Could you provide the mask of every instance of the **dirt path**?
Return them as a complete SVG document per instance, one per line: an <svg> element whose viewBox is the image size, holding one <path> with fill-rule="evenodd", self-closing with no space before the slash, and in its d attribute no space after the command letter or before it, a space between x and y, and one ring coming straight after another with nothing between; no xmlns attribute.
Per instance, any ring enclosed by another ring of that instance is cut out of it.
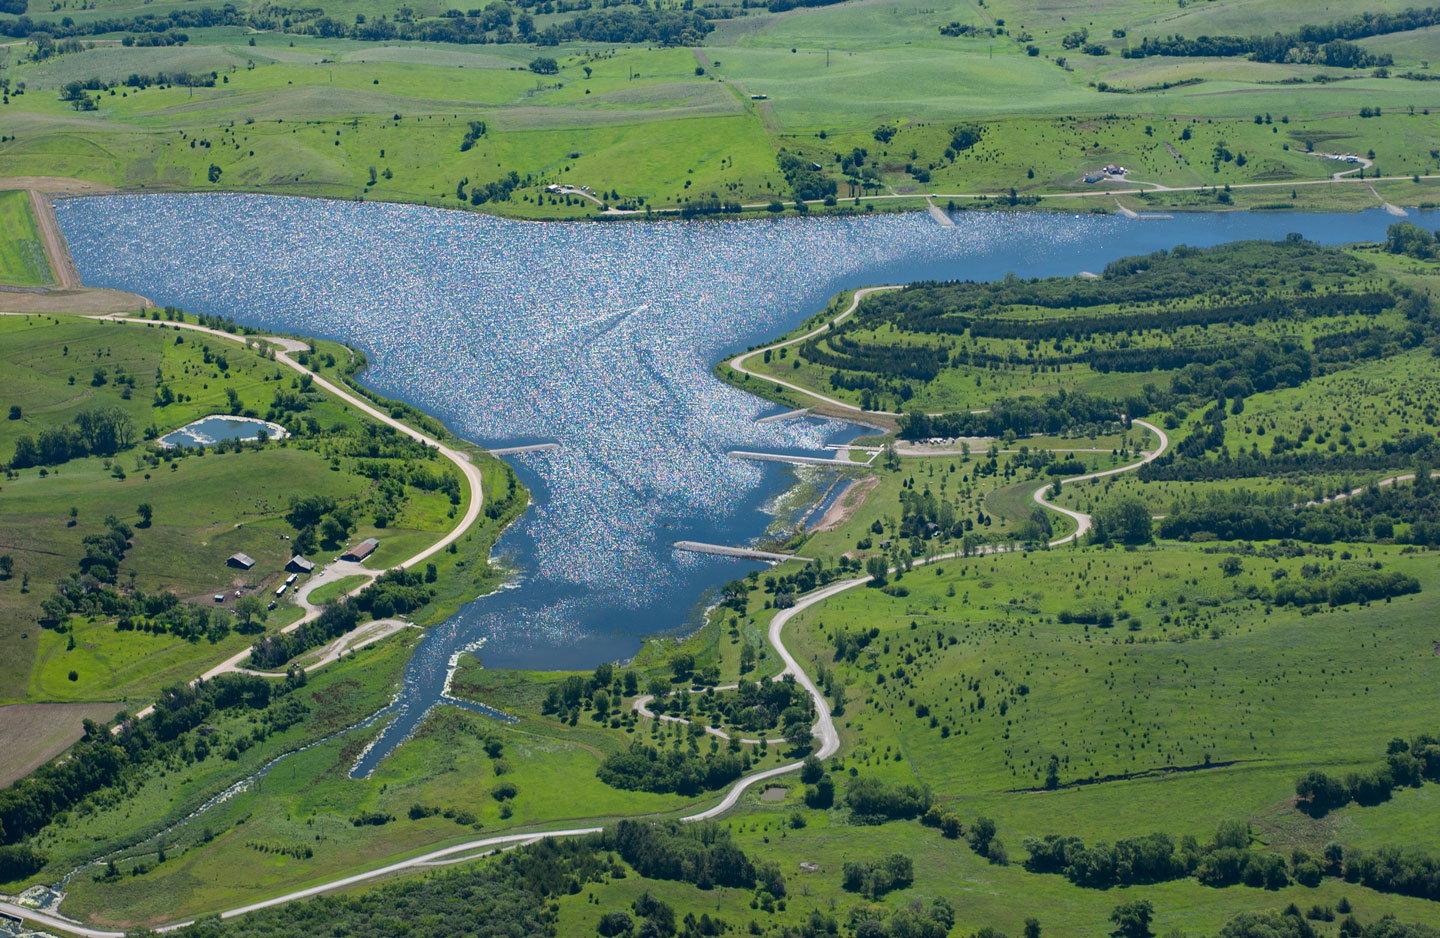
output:
<svg viewBox="0 0 1440 938"><path fill-rule="evenodd" d="M810 533L827 532L837 528L850 519L863 504L868 496L880 483L880 476L872 474L861 480L852 483L836 502L830 506L820 520L810 529Z"/></svg>
<svg viewBox="0 0 1440 938"><path fill-rule="evenodd" d="M1062 486L1090 481L1134 470L1156 459L1169 448L1169 439L1165 432L1158 427L1145 421L1136 419L1131 422L1147 429L1157 435L1160 444L1154 451L1146 453L1138 461L1125 466L1058 480ZM1093 525L1090 515L1059 506L1048 500L1046 496L1052 483L1045 483L1033 493L1033 500L1041 506L1069 517L1076 522L1076 530L1069 535L1051 542L1049 546L1059 546L1077 540L1088 532Z"/></svg>
<svg viewBox="0 0 1440 938"><path fill-rule="evenodd" d="M61 289L72 290L81 288L83 284L55 214L49 195L37 189L29 189L29 196L33 214L47 257L55 284Z"/></svg>
<svg viewBox="0 0 1440 938"><path fill-rule="evenodd" d="M637 697L632 704L632 709L644 718L686 725L693 723L690 719L666 714L657 714L649 708L650 702L654 700L654 694L647 694ZM786 742L785 738L763 739L742 737L739 741L747 745L777 745ZM732 738L729 734L718 728L707 725L702 728L706 733L727 741ZM733 684L713 687L718 691L738 689L738 685ZM695 694L704 693L706 688L698 689L691 687L690 693Z"/></svg>

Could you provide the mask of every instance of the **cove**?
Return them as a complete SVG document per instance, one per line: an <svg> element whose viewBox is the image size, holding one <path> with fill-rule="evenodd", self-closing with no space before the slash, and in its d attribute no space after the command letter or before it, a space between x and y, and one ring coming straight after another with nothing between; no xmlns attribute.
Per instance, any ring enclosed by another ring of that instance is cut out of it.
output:
<svg viewBox="0 0 1440 938"><path fill-rule="evenodd" d="M86 284L126 289L195 312L229 316L244 324L341 339L366 350L368 386L426 409L467 438L493 446L557 440L564 449L512 457L535 502L503 538L496 552L516 573L507 589L471 604L425 636L409 665L393 721L355 769L363 775L408 735L443 694L450 666L460 652L476 649L488 666L579 669L633 654L644 637L694 624L708 592L756 564L672 551L675 539L744 545L771 521L764 508L790 481L789 469L728 458L728 449L808 452L858 431L830 420L754 423L773 407L710 376L714 361L790 328L846 287L937 279L985 279L1099 272L1109 260L1184 243L1197 246L1298 233L1324 244L1381 239L1393 218L1379 210L1355 214L1204 213L1141 221L1117 216L960 213L953 228L941 228L923 214L717 222L528 223L423 207L244 195L123 195L61 201L56 212Z"/></svg>

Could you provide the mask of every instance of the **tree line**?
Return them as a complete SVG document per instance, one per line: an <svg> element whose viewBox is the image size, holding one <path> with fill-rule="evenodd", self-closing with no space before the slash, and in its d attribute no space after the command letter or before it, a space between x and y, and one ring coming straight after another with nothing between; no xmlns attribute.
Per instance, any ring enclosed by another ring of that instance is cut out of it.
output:
<svg viewBox="0 0 1440 938"><path fill-rule="evenodd" d="M278 727L285 728L299 720L295 708L282 706L284 697L305 683L303 672L293 672L281 683L253 675L227 674L192 685L176 685L163 690L149 719L122 721L119 732L85 719L83 738L70 750L69 758L47 763L0 793L0 844L18 848L0 854L0 882L28 875L43 866L46 858L37 850L25 848L24 841L92 795L119 784L151 764L178 758L185 762L199 761L220 750L221 738L191 733L217 714L237 710L256 711L259 718L254 732L244 738L246 748ZM16 872L16 858L22 855L29 868Z"/></svg>
<svg viewBox="0 0 1440 938"><path fill-rule="evenodd" d="M1440 782L1440 737L1425 732L1409 740L1399 737L1392 738L1387 745L1385 760L1379 767L1366 772L1350 772L1343 777L1333 777L1317 769L1308 771L1296 781L1295 788L1301 809L1315 817L1321 817L1352 802L1365 806L1371 806L1389 800L1394 790L1409 787L1419 788L1425 781Z"/></svg>
<svg viewBox="0 0 1440 938"><path fill-rule="evenodd" d="M1193 40L1178 36L1142 40L1140 46L1125 50L1124 57L1141 58L1149 55L1170 56L1232 56L1247 55L1257 62L1305 62L1340 67L1361 68L1391 65L1394 60L1387 54L1375 55L1350 41L1375 36L1424 28L1440 24L1440 7L1415 7L1394 13L1366 11L1346 19L1327 24L1305 25L1289 33L1276 32L1266 36L1203 36Z"/></svg>

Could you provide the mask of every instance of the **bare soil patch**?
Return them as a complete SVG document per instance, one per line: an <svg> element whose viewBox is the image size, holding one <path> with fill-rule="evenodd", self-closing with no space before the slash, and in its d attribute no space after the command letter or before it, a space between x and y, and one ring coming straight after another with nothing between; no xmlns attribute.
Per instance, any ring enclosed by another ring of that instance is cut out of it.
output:
<svg viewBox="0 0 1440 938"><path fill-rule="evenodd" d="M0 787L7 786L64 751L83 736L82 720L88 718L101 722L109 720L122 707L115 702L87 703L24 703L0 707L0 751L6 754L0 762Z"/></svg>

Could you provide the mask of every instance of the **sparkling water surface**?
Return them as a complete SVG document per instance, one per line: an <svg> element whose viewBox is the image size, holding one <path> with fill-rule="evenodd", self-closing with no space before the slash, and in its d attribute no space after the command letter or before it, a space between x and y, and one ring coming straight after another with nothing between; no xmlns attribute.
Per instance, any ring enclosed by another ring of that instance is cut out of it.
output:
<svg viewBox="0 0 1440 938"><path fill-rule="evenodd" d="M229 316L245 324L345 340L368 353L367 385L433 413L462 436L491 446L557 440L564 450L511 457L535 502L501 540L496 555L516 571L506 590L471 604L423 639L409 667L395 720L359 768L368 772L443 696L448 671L459 652L474 649L488 665L533 668L583 668L633 654L645 636L692 625L714 588L756 564L672 551L675 539L739 545L755 539L772 519L764 507L794 479L789 468L729 458L730 448L806 452L855 435L859 428L826 419L754 424L773 407L712 377L714 361L795 326L841 289L868 284L1099 272L1110 259L1167 247L1299 234L1326 243L1381 239L1393 218L1379 210L1353 214L1200 214L1137 221L1116 216L962 213L945 229L923 214L717 222L529 223L424 207L243 195L124 195L60 201L56 212L86 284L129 290L195 312Z"/></svg>

